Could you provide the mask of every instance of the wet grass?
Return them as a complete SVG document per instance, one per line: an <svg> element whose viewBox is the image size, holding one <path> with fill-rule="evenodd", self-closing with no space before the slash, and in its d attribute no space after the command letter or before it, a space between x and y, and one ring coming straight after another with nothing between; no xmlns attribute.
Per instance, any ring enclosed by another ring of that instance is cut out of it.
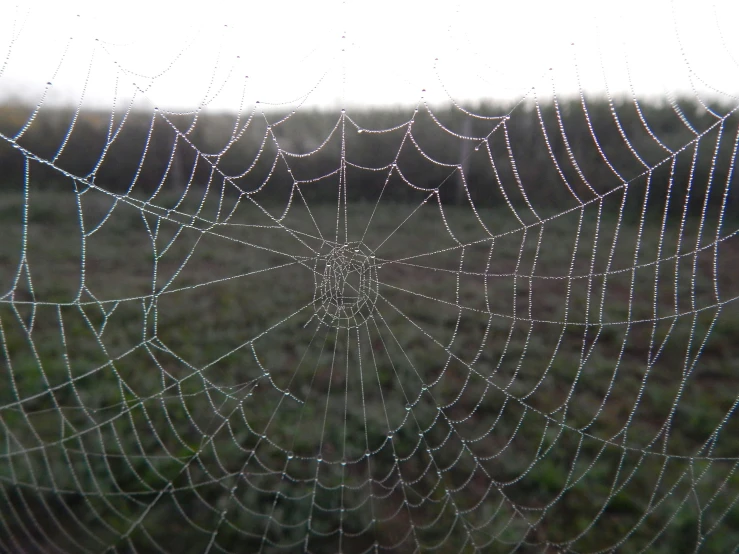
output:
<svg viewBox="0 0 739 554"><path fill-rule="evenodd" d="M334 206L295 204L281 221L283 208L259 207L246 198L172 198L114 200L92 190L82 195L45 193L0 196L0 339L3 347L0 368L0 550L17 551L207 551L332 551L361 552L376 543L391 551L529 551L710 552L727 552L739 545L737 377L739 240L716 219L637 223L621 221L613 210L598 219L596 205L542 222L522 212L524 227L507 209L473 211L462 207L384 205L372 216L373 204L350 204L346 229ZM378 295L370 319L336 327L318 325L314 310L315 260L347 237L375 253Z"/></svg>

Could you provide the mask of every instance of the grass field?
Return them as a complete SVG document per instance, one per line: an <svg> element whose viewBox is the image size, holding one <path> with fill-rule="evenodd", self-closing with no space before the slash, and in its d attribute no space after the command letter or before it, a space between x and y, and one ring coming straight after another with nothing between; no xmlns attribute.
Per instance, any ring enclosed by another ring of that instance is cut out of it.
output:
<svg viewBox="0 0 739 554"><path fill-rule="evenodd" d="M649 218L642 229L633 213L623 222L614 210L599 215L597 204L543 221L520 210L521 222L506 208L474 212L468 207L393 205L350 204L338 219L336 205L305 206L297 199L279 222L285 205L264 211L248 199L208 197L208 202L164 196L146 204L132 197L117 201L94 190L81 194L0 195L0 551L193 552L364 551L391 551L590 552L613 548L620 552L731 552L739 546L739 419L735 406L739 393L739 309L739 240L729 223L717 231L717 219ZM338 246L357 242L362 267L340 284L366 301L361 311L333 325L325 304Z"/></svg>

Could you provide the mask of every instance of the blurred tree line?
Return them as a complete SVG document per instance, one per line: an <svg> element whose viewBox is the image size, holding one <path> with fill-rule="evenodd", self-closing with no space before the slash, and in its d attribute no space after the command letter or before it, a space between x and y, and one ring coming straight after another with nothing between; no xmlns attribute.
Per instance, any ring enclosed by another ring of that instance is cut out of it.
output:
<svg viewBox="0 0 739 554"><path fill-rule="evenodd" d="M187 187L224 186L231 193L256 191L262 202L285 202L296 178L306 199L335 202L341 171L345 171L348 200L376 199L381 192L386 200L411 201L429 193L420 189L438 188L442 202L467 202L458 166L463 169L468 192L477 206L491 206L506 202L525 207L526 202L564 209L607 192L645 184L651 167L650 198L663 204L669 186L672 208L682 209L681 199L690 198L689 210L699 212L707 195L710 207L720 207L732 169L739 115L723 105L705 105L683 98L667 103L578 98L560 102L524 103L513 107L486 102L469 109L476 117L454 106L413 109L381 109L280 112L257 110L244 114L198 112L186 114L158 110L109 112L44 106L39 109L15 103L0 106L0 187L5 190L20 189L24 183L26 151L33 154L28 172L34 187L68 187L69 174L111 191L150 194L158 190L183 190ZM342 136L345 142L347 164L341 165ZM371 171L395 163L397 170ZM736 205L739 193L734 192L729 200Z"/></svg>

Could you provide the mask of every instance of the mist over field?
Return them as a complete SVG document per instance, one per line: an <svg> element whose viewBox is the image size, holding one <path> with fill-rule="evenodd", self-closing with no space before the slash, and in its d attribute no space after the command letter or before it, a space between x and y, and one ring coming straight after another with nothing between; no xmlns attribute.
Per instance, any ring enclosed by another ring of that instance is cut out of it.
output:
<svg viewBox="0 0 739 554"><path fill-rule="evenodd" d="M468 203L455 167L462 164L471 202L489 208L509 202L520 208L527 200L554 210L570 209L613 190L618 197L626 184L644 188L647 180L658 217L669 188L672 207L680 211L687 190L690 213L700 213L705 197L712 208L721 206L735 153L735 129L739 115L728 105L705 106L686 98L662 102L584 99L511 105L485 103L471 107L474 117L453 106L435 108L421 102L414 111L406 109L309 110L294 112L263 111L258 105L239 114L195 112L185 115L158 110L81 111L51 107L34 108L18 104L0 106L0 130L7 139L0 142L0 166L6 191L23 187L26 152L34 153L29 173L36 186L49 188L72 176L84 178L110 192L148 195L157 190L183 190L187 187L223 186L226 194L252 193L261 202L286 203L295 180L308 200L335 202L342 147L347 151L347 197L353 201L375 197L387 180L386 172L361 170L397 165L382 196L387 201L411 201L414 191L404 182L430 190L437 188L442 203ZM736 205L737 193L729 188L728 205ZM609 199L604 207L617 209L620 202Z"/></svg>

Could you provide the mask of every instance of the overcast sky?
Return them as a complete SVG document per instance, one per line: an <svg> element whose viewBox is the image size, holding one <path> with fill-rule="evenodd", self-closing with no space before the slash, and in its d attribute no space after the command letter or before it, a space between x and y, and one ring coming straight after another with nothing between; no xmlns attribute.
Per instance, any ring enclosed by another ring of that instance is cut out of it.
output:
<svg viewBox="0 0 739 554"><path fill-rule="evenodd" d="M440 3L404 0L218 1L185 2L129 1L119 2L23 2L0 10L0 101L15 96L35 105L46 94L46 101L105 106L138 96L143 106L184 109L206 106L215 110L250 109L257 100L264 105L348 107L387 104L414 105L423 97L432 102L519 98L525 95L576 94L580 86L587 92L631 93L629 76L637 94L664 97L667 92L718 96L739 104L739 3L735 0L706 0L528 1L481 0Z"/></svg>

